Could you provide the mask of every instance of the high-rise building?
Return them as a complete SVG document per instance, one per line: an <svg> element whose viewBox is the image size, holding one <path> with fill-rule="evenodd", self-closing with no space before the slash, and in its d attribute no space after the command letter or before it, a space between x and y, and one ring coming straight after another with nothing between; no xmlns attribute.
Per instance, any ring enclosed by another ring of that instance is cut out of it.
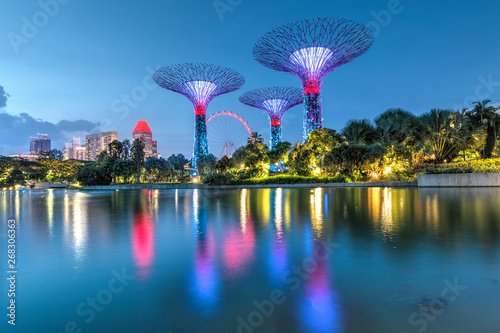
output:
<svg viewBox="0 0 500 333"><path fill-rule="evenodd" d="M81 138L77 138L73 137L73 141L68 143L65 143L65 148L63 152L63 159L66 160L70 159L83 160L83 161L87 160L86 147L87 146L81 146L80 139Z"/></svg>
<svg viewBox="0 0 500 333"><path fill-rule="evenodd" d="M32 139L30 142L30 154L40 154L47 153L51 151L51 141L52 140L48 139L47 134L42 134L38 133L39 137L32 137Z"/></svg>
<svg viewBox="0 0 500 333"><path fill-rule="evenodd" d="M108 144L115 140L118 140L118 136L117 132L113 131L103 132L94 134L86 135L86 152L87 160L91 161L96 160L99 155L102 151L108 151Z"/></svg>
<svg viewBox="0 0 500 333"><path fill-rule="evenodd" d="M152 140L152 132L147 122L142 120L138 122L133 131L133 140L138 139L142 140L145 146L144 149L146 159L149 157L158 157L157 150L157 142Z"/></svg>

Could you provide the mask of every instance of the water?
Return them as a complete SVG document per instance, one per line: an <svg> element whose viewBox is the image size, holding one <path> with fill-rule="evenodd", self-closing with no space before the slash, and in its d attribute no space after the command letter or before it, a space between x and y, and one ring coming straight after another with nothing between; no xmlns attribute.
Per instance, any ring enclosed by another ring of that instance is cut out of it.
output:
<svg viewBox="0 0 500 333"><path fill-rule="evenodd" d="M500 326L500 189L442 189L318 188L314 189L267 189L128 191L90 192L57 190L24 192L0 192L0 224L2 276L6 276L6 248L7 220L14 217L17 222L17 324L14 329L7 324L6 311L8 283L3 277L0 283L2 306L1 332L239 332L243 333L262 332L499 332ZM416 303L428 303L444 294L447 306L422 313Z"/></svg>

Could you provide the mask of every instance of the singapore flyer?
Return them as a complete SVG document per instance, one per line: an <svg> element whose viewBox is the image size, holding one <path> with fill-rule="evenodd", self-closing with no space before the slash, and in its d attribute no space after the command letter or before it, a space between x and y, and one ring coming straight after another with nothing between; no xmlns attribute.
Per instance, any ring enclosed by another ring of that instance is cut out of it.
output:
<svg viewBox="0 0 500 333"><path fill-rule="evenodd" d="M222 157L225 155L229 157L240 147L246 145L252 133L248 124L242 117L235 113L228 111L222 111L214 114L207 118L207 132L209 152L218 158Z"/></svg>

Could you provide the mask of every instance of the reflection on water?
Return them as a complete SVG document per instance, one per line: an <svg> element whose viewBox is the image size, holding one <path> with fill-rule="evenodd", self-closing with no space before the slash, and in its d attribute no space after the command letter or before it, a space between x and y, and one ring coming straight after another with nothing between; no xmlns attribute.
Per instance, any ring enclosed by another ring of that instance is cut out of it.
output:
<svg viewBox="0 0 500 333"><path fill-rule="evenodd" d="M61 326L75 316L77 304L106 287L112 270L124 269L135 278L99 315L90 331L142 332L141 327L124 322L147 322L152 332L172 320L181 332L237 332L239 323L257 310L254 302L268 300L272 290L282 290L287 301L275 307L271 316L264 316L260 327L251 327L256 332L382 332L417 331L407 320L417 309L414 304L424 294L438 295L445 279L457 279L470 287L438 320L429 324L426 332L443 332L454 326L454 332L498 331L497 317L500 313L480 311L483 309L500 309L500 285L494 283L500 279L500 189L428 189L352 188L268 189L230 190L160 190L100 192L60 191L0 192L0 217L5 221L13 217L19 221L18 246L23 252L21 277L26 291L18 295L26 316L36 313L32 321L20 322L20 331L60 331ZM315 252L326 242L335 242L340 246L322 260L315 259ZM301 282L293 289L287 278L293 275ZM47 296L52 293L62 296L55 299ZM7 234L3 223L0 234Z"/></svg>

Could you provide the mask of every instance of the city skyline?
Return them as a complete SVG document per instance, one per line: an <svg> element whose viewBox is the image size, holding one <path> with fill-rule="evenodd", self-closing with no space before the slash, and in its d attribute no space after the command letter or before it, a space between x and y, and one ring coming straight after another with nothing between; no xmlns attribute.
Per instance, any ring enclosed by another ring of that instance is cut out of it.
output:
<svg viewBox="0 0 500 333"><path fill-rule="evenodd" d="M450 108L471 107L471 101L489 98L496 102L500 100L500 68L496 59L500 48L494 41L499 4L486 1L451 3L376 1L358 3L315 1L311 3L292 3L276 17L281 4L261 1L243 2L236 6L215 8L211 2L195 5L185 3L135 4L124 2L120 5L70 2L58 5L46 22L26 37L26 22L32 22L37 13L46 10L36 2L7 5L8 16L0 29L1 41L0 84L0 154L7 155L21 153L19 147L25 147L27 137L36 131L49 132L55 148L61 149L68 139L96 132L113 131L126 134L120 140L129 136L130 129L140 118L150 122L160 118L163 126L154 131L156 138L161 144L159 153L166 157L177 152L191 158L193 141L191 104L181 97L163 93L149 77L158 67L185 61L213 62L239 70L247 79L244 91L266 86L281 85L301 87L294 77L269 70L253 60L251 51L254 44L262 35L275 27L302 19L329 16L344 17L368 25L375 34L375 45L362 57L338 70L334 75L325 79L324 100L324 126L340 130L349 119L369 119L391 107L401 107L418 115L433 108ZM207 110L207 115L226 110L235 112L245 117L254 131L258 131L268 141L269 127L268 118L239 103L237 92L215 99ZM284 118L288 128L282 139L294 143L301 139L302 107L293 107ZM113 25L101 24L112 10L120 19ZM95 17L95 24L88 24L89 17ZM188 16L193 18L188 25L185 20ZM483 47L486 52L475 52Z"/></svg>

